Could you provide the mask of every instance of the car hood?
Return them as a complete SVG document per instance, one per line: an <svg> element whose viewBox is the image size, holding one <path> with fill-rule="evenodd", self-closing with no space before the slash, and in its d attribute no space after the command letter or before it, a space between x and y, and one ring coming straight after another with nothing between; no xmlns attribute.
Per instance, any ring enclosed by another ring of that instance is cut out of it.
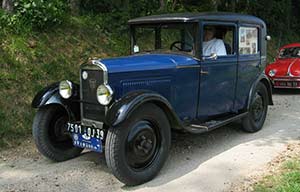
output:
<svg viewBox="0 0 300 192"><path fill-rule="evenodd" d="M300 58L290 58L286 59L279 59L275 62L267 66L266 71L267 76L268 74L271 69L276 71L276 75L274 76L285 76L288 74L290 74L292 76L300 76Z"/></svg>
<svg viewBox="0 0 300 192"><path fill-rule="evenodd" d="M134 55L123 57L104 59L100 60L107 68L109 73L122 72L126 72L152 70L175 68L178 66L183 65L195 65L198 63L193 57L189 56L173 54L137 54L139 55Z"/></svg>

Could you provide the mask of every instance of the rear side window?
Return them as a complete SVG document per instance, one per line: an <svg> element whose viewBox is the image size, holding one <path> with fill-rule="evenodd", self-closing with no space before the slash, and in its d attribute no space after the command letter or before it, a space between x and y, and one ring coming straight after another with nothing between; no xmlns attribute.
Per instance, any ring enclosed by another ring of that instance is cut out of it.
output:
<svg viewBox="0 0 300 192"><path fill-rule="evenodd" d="M240 27L239 32L239 51L240 55L251 54L256 54L259 52L258 41L258 28L254 27Z"/></svg>

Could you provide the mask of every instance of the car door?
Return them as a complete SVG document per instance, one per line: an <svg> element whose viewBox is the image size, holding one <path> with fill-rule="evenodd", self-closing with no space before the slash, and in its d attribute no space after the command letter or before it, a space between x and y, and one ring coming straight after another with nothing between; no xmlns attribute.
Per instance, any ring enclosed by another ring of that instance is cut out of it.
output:
<svg viewBox="0 0 300 192"><path fill-rule="evenodd" d="M261 40L261 31L260 26L251 24L239 24L238 37L239 35L238 42L238 53L239 57L238 64L238 70L237 87L235 107L236 110L244 109L247 104L248 99L250 90L254 82L261 73L263 67L261 61L261 42L258 40Z"/></svg>
<svg viewBox="0 0 300 192"><path fill-rule="evenodd" d="M228 37L231 50L227 51L227 55L220 56L214 57L202 55L202 60L200 63L201 67L200 72L200 81L199 85L200 89L199 94L198 111L197 115L199 120L204 120L210 117L234 111L235 92L236 90L237 68L237 55L236 51L237 43L237 25L234 23L225 23L205 22L200 25L202 37L200 39L202 47L203 49L203 39L204 27L211 25L217 29L226 29L226 36L230 31L229 37ZM226 44L224 37L218 37L223 39L224 44Z"/></svg>

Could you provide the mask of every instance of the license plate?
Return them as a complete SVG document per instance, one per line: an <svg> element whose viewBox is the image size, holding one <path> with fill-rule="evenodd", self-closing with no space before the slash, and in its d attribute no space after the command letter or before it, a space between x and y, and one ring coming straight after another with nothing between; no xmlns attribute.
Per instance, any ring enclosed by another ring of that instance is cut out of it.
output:
<svg viewBox="0 0 300 192"><path fill-rule="evenodd" d="M285 82L279 82L279 85L282 86L287 86L287 83Z"/></svg>
<svg viewBox="0 0 300 192"><path fill-rule="evenodd" d="M296 82L284 82L280 81L278 82L279 86L290 87L297 87L298 85L298 83Z"/></svg>
<svg viewBox="0 0 300 192"><path fill-rule="evenodd" d="M292 82L293 86L293 87L297 87L298 86L298 82Z"/></svg>
<svg viewBox="0 0 300 192"><path fill-rule="evenodd" d="M104 135L104 131L98 128L83 126L81 124L77 123L68 123L67 126L68 131L71 133L72 133L73 145L77 147L89 149L97 152L101 152L103 151L102 146L102 142Z"/></svg>

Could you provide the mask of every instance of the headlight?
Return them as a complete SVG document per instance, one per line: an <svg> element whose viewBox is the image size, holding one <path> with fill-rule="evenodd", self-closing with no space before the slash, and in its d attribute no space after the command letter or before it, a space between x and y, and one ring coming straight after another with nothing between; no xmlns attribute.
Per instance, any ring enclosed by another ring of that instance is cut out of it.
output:
<svg viewBox="0 0 300 192"><path fill-rule="evenodd" d="M67 99L71 97L72 95L72 83L70 81L66 80L65 81L61 81L59 85L59 92L61 96L65 99Z"/></svg>
<svg viewBox="0 0 300 192"><path fill-rule="evenodd" d="M96 93L98 102L103 105L107 105L111 102L112 98L113 92L110 86L108 85L101 85L99 86L98 87Z"/></svg>
<svg viewBox="0 0 300 192"><path fill-rule="evenodd" d="M270 78L271 77L275 76L276 72L275 70L270 70L269 73Z"/></svg>

